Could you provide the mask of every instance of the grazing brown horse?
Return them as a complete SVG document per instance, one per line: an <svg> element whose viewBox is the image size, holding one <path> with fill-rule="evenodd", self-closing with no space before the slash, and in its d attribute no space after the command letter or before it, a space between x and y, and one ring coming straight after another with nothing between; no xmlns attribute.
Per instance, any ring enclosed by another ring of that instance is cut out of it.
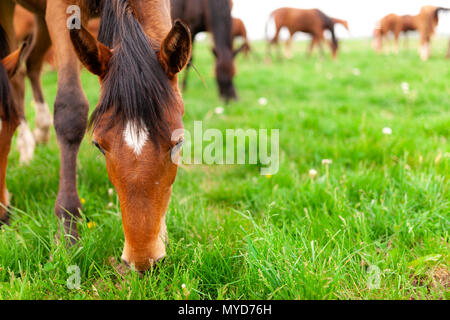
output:
<svg viewBox="0 0 450 320"><path fill-rule="evenodd" d="M21 116L20 111L17 107L16 102L13 96L12 86L10 82L10 78L14 77L21 63L23 62L31 47L31 41L29 40L19 49L12 53L10 53L7 35L4 29L0 25L0 59L2 59L0 65L0 225L9 223L9 216L7 210L9 206L9 195L6 184L6 173L11 143L14 133L19 125Z"/></svg>
<svg viewBox="0 0 450 320"><path fill-rule="evenodd" d="M242 50L245 55L248 56L248 55L251 50L250 42L249 41L246 28L242 20L238 18L233 18L232 21L232 33L233 43L238 37L242 38L244 42L244 46Z"/></svg>
<svg viewBox="0 0 450 320"><path fill-rule="evenodd" d="M319 45L322 49L322 43L325 39L324 35L324 31L329 30L332 38L330 44L333 59L337 57L338 45L338 40L335 33L335 24L338 23L343 24L348 30L348 23L344 20L332 18L328 16L318 9L298 9L285 7L276 10L271 13L269 20L266 26L266 34L269 41L269 54L272 45L278 45L279 41L280 30L285 27L289 30L290 36L286 44L286 53L287 57L292 57L292 43L294 34L298 32L302 32L310 34L312 36L312 40L309 52L311 55L316 45ZM269 25L272 20L274 21L276 30L274 37L270 40L268 37L268 29Z"/></svg>
<svg viewBox="0 0 450 320"><path fill-rule="evenodd" d="M408 15L401 16L394 14L389 14L379 21L374 32L374 49L381 53L383 45L383 39L387 37L391 32L394 36L395 42L395 51L398 51L398 45L399 37L402 32L406 33L410 31L418 31L420 34L420 55L423 60L427 60L430 56L431 52L430 47L431 39L434 34L439 21L439 12L450 10L446 8L429 6L425 6L421 10L419 14L414 16Z"/></svg>
<svg viewBox="0 0 450 320"><path fill-rule="evenodd" d="M419 22L417 16L405 15L401 16L394 14L389 14L384 17L378 22L376 27L374 31L374 48L377 52L381 53L383 46L383 40L387 38L390 33L394 34L395 46L395 50L397 53L399 46L399 38L401 33L405 33L405 36L409 32L413 31L417 31L419 28Z"/></svg>
<svg viewBox="0 0 450 320"><path fill-rule="evenodd" d="M59 218L68 242L73 243L78 239L76 222L80 215L81 206L76 185L76 160L80 144L85 134L89 107L81 87L79 59L89 71L99 76L101 84L101 99L91 118L94 144L105 157L108 174L119 195L125 239L125 244L122 257L124 262L139 271L145 271L166 255L165 247L166 233L165 217L178 167L172 160L180 151L183 140L181 135L172 136L172 132L178 132L183 126L182 120L184 105L178 86L178 74L189 61L191 53L191 38L188 28L179 21L172 23L169 0L119 0L99 1L77 0L20 0L19 2L45 21L53 44L58 71L58 91L55 103L54 123L61 152L60 185L54 211ZM90 16L97 16L101 14L102 18L98 41L84 28ZM0 21L2 25L8 25L12 35L12 21L14 2L3 0L0 4L0 12L10 12ZM68 5L77 5L80 9L80 16L75 8Z"/></svg>
<svg viewBox="0 0 450 320"><path fill-rule="evenodd" d="M181 20L189 26L194 40L196 35L201 32L209 32L213 35L214 45L213 52L216 58L215 73L220 95L225 101L233 100L237 99L237 93L233 81L236 71L234 59L237 54L244 49L244 46L237 50L233 50L232 37L232 25L231 10L232 2L228 0L171 0L172 6L172 18ZM187 69L183 85L184 89L187 84Z"/></svg>
<svg viewBox="0 0 450 320"><path fill-rule="evenodd" d="M450 8L437 7L431 6L423 6L418 16L419 23L420 41L420 55L423 61L428 60L431 55L431 40L435 33L436 28L439 22L439 13L443 11L450 11Z"/></svg>

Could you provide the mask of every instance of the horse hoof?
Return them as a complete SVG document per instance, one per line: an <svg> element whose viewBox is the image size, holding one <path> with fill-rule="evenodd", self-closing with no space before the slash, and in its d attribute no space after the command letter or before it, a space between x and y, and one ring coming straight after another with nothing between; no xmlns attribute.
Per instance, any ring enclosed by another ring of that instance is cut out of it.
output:
<svg viewBox="0 0 450 320"><path fill-rule="evenodd" d="M3 216L0 219L0 228L4 225L8 225L9 227L10 223L10 215L9 213L10 211L8 206L8 210L5 211Z"/></svg>

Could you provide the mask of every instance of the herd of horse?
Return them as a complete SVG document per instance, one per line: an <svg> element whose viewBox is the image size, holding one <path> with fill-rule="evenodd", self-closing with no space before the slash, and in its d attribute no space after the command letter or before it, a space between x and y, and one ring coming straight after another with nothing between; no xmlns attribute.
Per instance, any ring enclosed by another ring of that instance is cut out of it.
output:
<svg viewBox="0 0 450 320"><path fill-rule="evenodd" d="M73 246L79 238L77 223L80 218L81 204L77 189L76 174L78 150L87 130L91 130L93 144L105 158L108 175L118 194L125 238L122 260L127 265L139 271L145 271L166 255L167 230L165 217L178 167L172 160L181 150L184 136L171 134L183 128L184 105L178 78L179 73L193 64L192 49L196 34L208 31L212 36L216 78L220 96L226 101L239 98L233 81L236 74L235 57L241 52L248 53L251 49L244 23L231 15L233 4L232 0L1 0L0 5L0 120L0 224L10 223L9 196L6 186L7 163L13 136L18 130L17 141L21 162L26 163L31 160L36 143L48 143L50 136L50 129L54 126L60 151L60 181L55 206L55 213L59 220L58 238ZM317 45L322 49L324 42L329 42L333 59L337 57L339 45L334 26L340 23L349 31L348 21L331 17L317 9L308 10L282 8L272 12L266 30L271 22L275 27L275 36L268 40L268 49L279 43L280 29L288 28L290 35L286 48L290 57L293 36L297 32L309 33L312 38L309 55ZM446 9L426 6L417 17L401 17L390 15L381 21L375 32L376 50L381 50L382 40L391 30L395 35L410 30L420 30L422 59L429 57L429 43L436 27L439 12ZM101 85L99 102L88 122L89 106L80 81L81 65L97 76ZM40 77L45 61L58 71L58 88L52 117L42 91ZM30 79L36 111L36 130L31 132L26 121L24 108L25 76ZM236 48L233 43L237 37L243 38L243 44ZM187 87L187 71L181 87ZM326 40L325 31L330 31L331 41Z"/></svg>
<svg viewBox="0 0 450 320"><path fill-rule="evenodd" d="M398 52L399 48L399 38L401 33L407 34L408 32L417 31L420 35L420 55L423 60L428 60L431 53L431 40L434 34L439 21L439 13L442 11L450 11L450 8L437 7L431 6L426 6L421 8L419 14L415 15L404 15L390 14L382 18L374 31L374 48L379 52L381 52L383 48L383 41L391 34L393 34L395 43L395 51ZM450 57L450 42L447 57Z"/></svg>

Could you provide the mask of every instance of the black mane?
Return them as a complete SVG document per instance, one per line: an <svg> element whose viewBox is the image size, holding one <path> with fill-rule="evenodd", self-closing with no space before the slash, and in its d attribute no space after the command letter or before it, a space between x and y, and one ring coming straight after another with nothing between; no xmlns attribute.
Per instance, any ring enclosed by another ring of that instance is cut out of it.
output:
<svg viewBox="0 0 450 320"><path fill-rule="evenodd" d="M12 91L10 82L6 71L0 61L0 112L3 116L3 120L8 121L11 117L16 115L16 111L14 107L12 96ZM7 35L5 31L0 24L0 59L2 59L7 56L10 52Z"/></svg>
<svg viewBox="0 0 450 320"><path fill-rule="evenodd" d="M90 120L90 128L95 127L102 116L112 108L112 115L108 120L110 128L120 121L124 124L131 122L139 128L146 129L155 144L158 145L158 140L169 142L171 135L167 119L168 113L176 103L175 97L167 77L148 38L133 13L127 0L112 0L104 2L101 25L101 41L114 50L110 63L108 73L104 79L102 97Z"/></svg>

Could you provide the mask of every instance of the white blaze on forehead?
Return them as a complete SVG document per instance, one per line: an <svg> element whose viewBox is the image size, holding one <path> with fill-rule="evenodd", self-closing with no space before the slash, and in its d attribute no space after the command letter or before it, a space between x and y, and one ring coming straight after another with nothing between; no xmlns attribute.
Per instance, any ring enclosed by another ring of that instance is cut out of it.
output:
<svg viewBox="0 0 450 320"><path fill-rule="evenodd" d="M132 149L133 149L134 153L138 156L142 153L142 150L146 143L148 139L148 133L146 129L143 125L138 125L134 122L127 122L124 132L124 138L127 145Z"/></svg>

